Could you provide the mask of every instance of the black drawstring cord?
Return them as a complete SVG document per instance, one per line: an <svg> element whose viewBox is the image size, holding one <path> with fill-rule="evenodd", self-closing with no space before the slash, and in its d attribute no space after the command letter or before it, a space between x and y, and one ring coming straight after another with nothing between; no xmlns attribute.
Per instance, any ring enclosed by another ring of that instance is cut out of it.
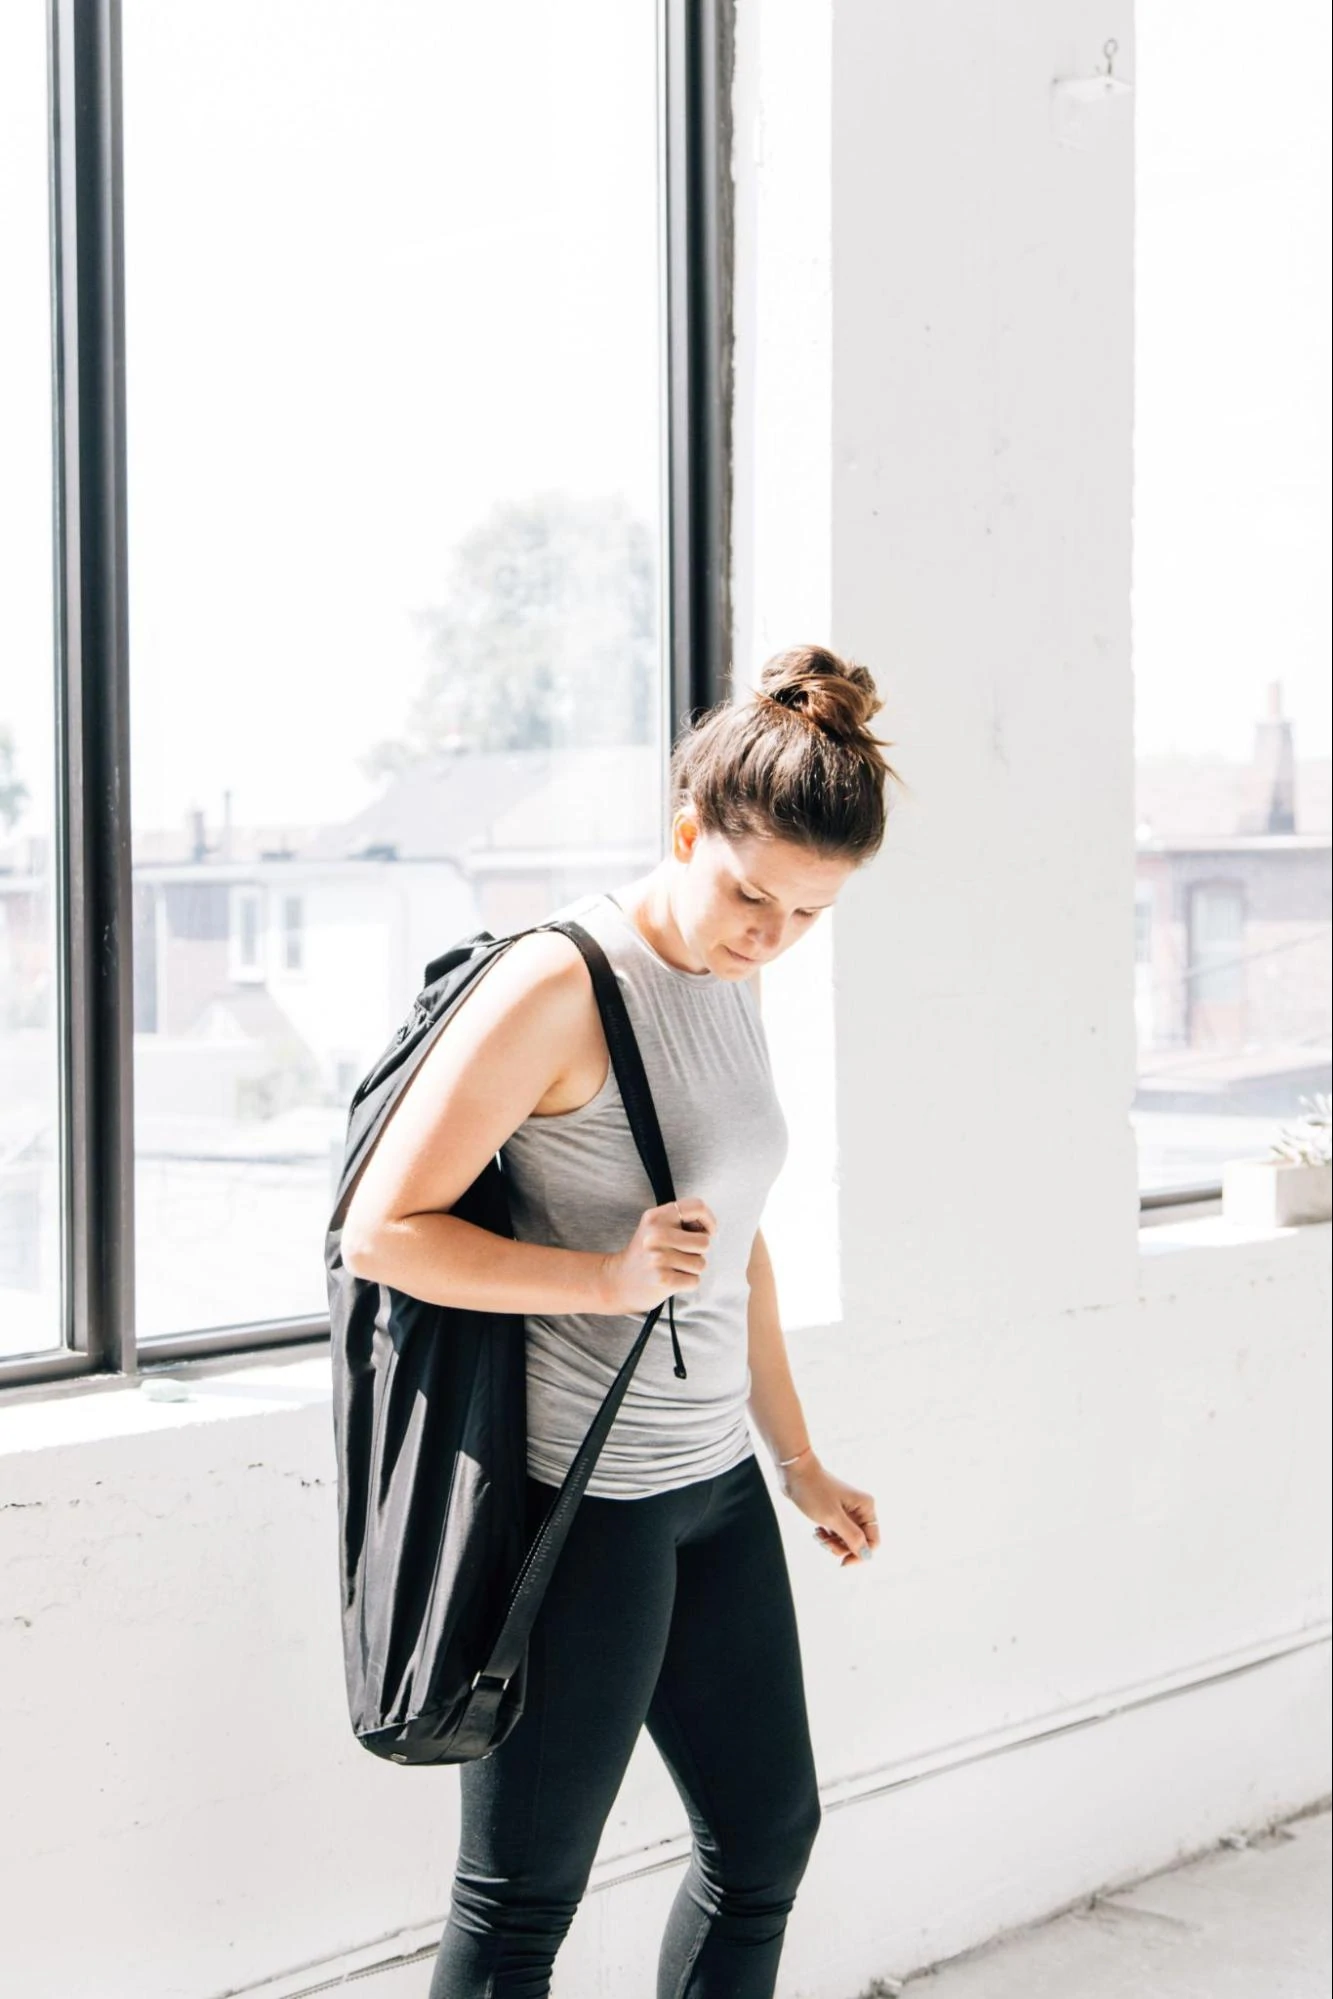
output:
<svg viewBox="0 0 1333 1999"><path fill-rule="evenodd" d="M688 1378L680 1346L674 1318L674 1295L668 1296L667 1307L674 1360L674 1372L677 1378Z"/></svg>

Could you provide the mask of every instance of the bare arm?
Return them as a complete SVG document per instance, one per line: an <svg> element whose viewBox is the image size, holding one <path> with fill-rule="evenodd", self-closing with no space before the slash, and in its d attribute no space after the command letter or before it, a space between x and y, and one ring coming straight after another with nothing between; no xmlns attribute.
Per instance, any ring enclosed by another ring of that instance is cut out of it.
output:
<svg viewBox="0 0 1333 1999"><path fill-rule="evenodd" d="M748 1314L748 1356L751 1375L750 1413L775 1463L795 1456L809 1445L808 1429L792 1376L782 1333L774 1272L762 1231L756 1232L747 1271L750 1287Z"/></svg>
<svg viewBox="0 0 1333 1999"><path fill-rule="evenodd" d="M870 1556L881 1538L872 1495L832 1475L813 1451L791 1371L781 1328L774 1273L762 1232L756 1232L749 1262L748 1354L751 1375L750 1414L775 1462L795 1458L799 1461L778 1472L784 1494L816 1525L816 1536L844 1567Z"/></svg>
<svg viewBox="0 0 1333 1999"><path fill-rule="evenodd" d="M717 1221L704 1201L690 1197L644 1210L630 1242L620 1251L589 1252L512 1240L448 1212L520 1125L567 1072L594 1004L588 970L572 941L549 931L521 937L485 969L450 1018L401 1097L360 1175L344 1220L341 1254L349 1271L427 1302L499 1313L616 1314L647 1310L672 1292L696 1289L702 1275Z"/></svg>
<svg viewBox="0 0 1333 1999"><path fill-rule="evenodd" d="M355 1275L383 1282L425 1301L497 1312L597 1312L617 1309L603 1300L609 1259L604 1255L511 1240L446 1213L563 1074L587 998L588 974L573 944L556 934L522 937L487 968L447 1023L400 1100L361 1175L345 1217L342 1245L344 1263Z"/></svg>
<svg viewBox="0 0 1333 1999"><path fill-rule="evenodd" d="M750 1287L748 1313L748 1357L751 1375L750 1413L776 1464L809 1448L807 1426L791 1373L782 1331L774 1271L762 1231L756 1231L746 1272ZM762 1017L761 971L754 971L750 983Z"/></svg>
<svg viewBox="0 0 1333 1999"><path fill-rule="evenodd" d="M750 1413L775 1463L809 1450L808 1430L790 1368L782 1331L774 1272L762 1231L756 1231L747 1270L750 1289L748 1313L748 1354L751 1377ZM760 973L757 969L750 982L762 1016Z"/></svg>

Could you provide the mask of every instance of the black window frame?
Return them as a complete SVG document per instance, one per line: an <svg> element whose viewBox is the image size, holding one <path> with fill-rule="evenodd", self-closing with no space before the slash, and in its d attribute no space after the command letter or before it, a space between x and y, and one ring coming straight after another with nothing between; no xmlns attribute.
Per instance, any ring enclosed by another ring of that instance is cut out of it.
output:
<svg viewBox="0 0 1333 1999"><path fill-rule="evenodd" d="M327 1315L215 1328L136 1340L134 1277L133 941L127 565L122 39L120 0L48 0L55 591L56 818L54 899L60 948L58 1014L64 1345L0 1360L0 1388L139 1375L150 1366L327 1342ZM662 251L667 697L672 731L729 694L730 328L731 205L729 112L734 0L658 0L659 193Z"/></svg>

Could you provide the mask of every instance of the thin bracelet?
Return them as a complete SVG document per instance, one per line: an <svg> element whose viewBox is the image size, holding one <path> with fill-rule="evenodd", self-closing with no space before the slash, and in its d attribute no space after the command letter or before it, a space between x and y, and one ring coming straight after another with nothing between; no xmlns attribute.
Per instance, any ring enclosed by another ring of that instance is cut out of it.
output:
<svg viewBox="0 0 1333 1999"><path fill-rule="evenodd" d="M777 1461L778 1468L784 1469L798 1462L802 1457L813 1453L813 1447L808 1445L792 1457Z"/></svg>

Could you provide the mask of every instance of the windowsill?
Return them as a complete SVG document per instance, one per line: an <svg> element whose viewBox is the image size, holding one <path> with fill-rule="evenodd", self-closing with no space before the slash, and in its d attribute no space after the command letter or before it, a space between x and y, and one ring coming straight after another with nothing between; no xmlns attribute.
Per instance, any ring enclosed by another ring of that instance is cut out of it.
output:
<svg viewBox="0 0 1333 1999"><path fill-rule="evenodd" d="M314 1349L309 1342L248 1354L198 1357L135 1376L94 1376L26 1387L0 1399L0 1458L71 1445L180 1430L201 1424L331 1405L331 1362L327 1344ZM1202 1213L1187 1208L1157 1211L1164 1219L1145 1220L1139 1231L1139 1291L1144 1300L1178 1296L1182 1285L1204 1288L1309 1275L1318 1283L1328 1267L1331 1226L1328 1222L1264 1230L1226 1222L1215 1202ZM177 1399L164 1399L167 1382L186 1391Z"/></svg>
<svg viewBox="0 0 1333 1999"><path fill-rule="evenodd" d="M173 1363L170 1370L133 1376L85 1378L51 1386L48 1394L0 1398L0 1458L73 1445L185 1429L195 1425L331 1405L330 1355L327 1346L312 1355L308 1345L291 1349L291 1360L276 1358L281 1349L258 1356L228 1356L224 1365L217 1359ZM181 1399L162 1399L165 1380L186 1390Z"/></svg>
<svg viewBox="0 0 1333 1999"><path fill-rule="evenodd" d="M1238 1224L1224 1219L1220 1202L1201 1204L1204 1210L1164 1209L1141 1224L1138 1237L1140 1295L1148 1298L1176 1294L1183 1283L1205 1287L1300 1276L1307 1272L1317 1281L1328 1265L1331 1225L1325 1222L1275 1228Z"/></svg>
<svg viewBox="0 0 1333 1999"><path fill-rule="evenodd" d="M1140 1232L1219 1218L1222 1212L1220 1193L1215 1199L1169 1202L1140 1209Z"/></svg>

